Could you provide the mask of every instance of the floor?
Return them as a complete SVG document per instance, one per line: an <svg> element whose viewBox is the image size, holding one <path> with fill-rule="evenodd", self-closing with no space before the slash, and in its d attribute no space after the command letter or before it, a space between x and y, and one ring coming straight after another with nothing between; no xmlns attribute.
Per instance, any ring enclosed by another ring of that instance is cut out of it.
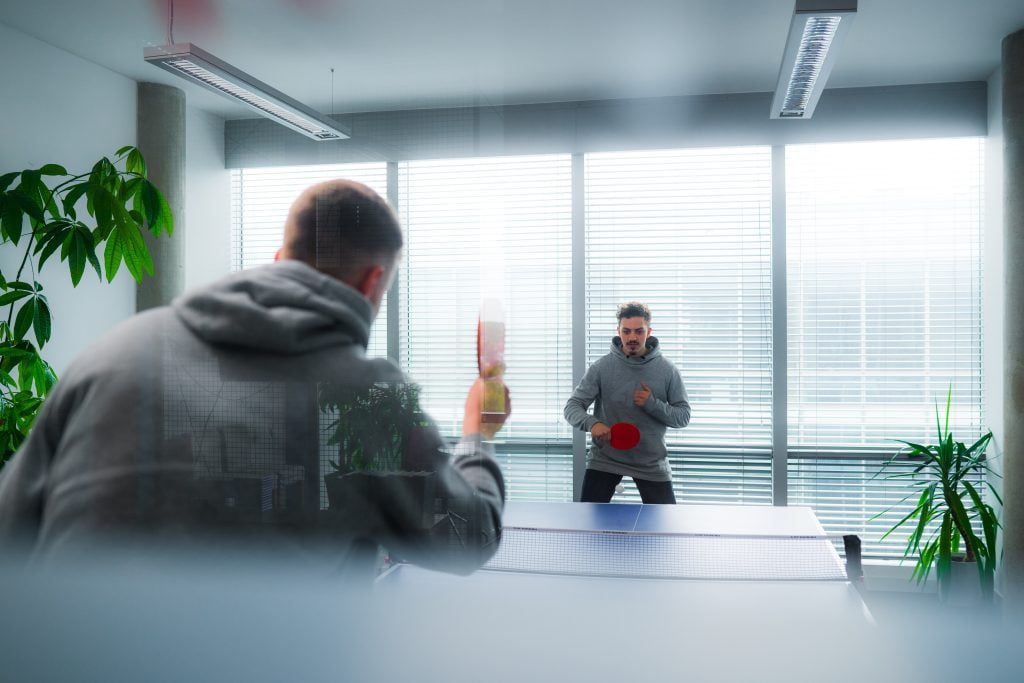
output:
<svg viewBox="0 0 1024 683"><path fill-rule="evenodd" d="M881 627L891 626L897 628L936 620L945 621L952 615L959 621L972 621L998 623L1002 617L1001 607L998 600L994 606L986 608L979 606L953 606L941 603L936 593L913 590L904 591L864 591L862 595L874 618Z"/></svg>

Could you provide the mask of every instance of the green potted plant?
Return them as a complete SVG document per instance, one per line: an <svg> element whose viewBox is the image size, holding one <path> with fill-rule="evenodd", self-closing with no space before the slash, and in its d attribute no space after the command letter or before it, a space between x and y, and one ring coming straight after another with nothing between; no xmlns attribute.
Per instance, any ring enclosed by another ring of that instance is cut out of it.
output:
<svg viewBox="0 0 1024 683"><path fill-rule="evenodd" d="M903 457L917 463L912 471L886 475L887 479L909 478L915 490L900 502L917 498L914 509L890 529L882 538L907 525L912 526L904 555L918 557L911 577L919 583L926 581L934 564L941 599L954 602L965 598L958 597L961 583L968 579L977 587L981 600L990 605L994 596L994 577L997 561L997 535L1000 523L993 507L986 502L976 483L980 479L1001 505L999 493L986 476L1000 476L990 468L985 453L992 438L991 430L969 446L955 440L949 428L951 386L947 395L945 422L940 421L939 409L936 403L937 443L925 445L899 440L905 446L886 463L887 468Z"/></svg>
<svg viewBox="0 0 1024 683"><path fill-rule="evenodd" d="M23 251L17 272L0 273L0 310L6 312L0 319L0 468L15 452L28 433L56 377L51 365L39 354L53 333L51 315L43 286L36 279L36 274L55 253L67 264L72 284L77 287L88 264L101 279L113 280L123 262L136 282L153 273L153 261L143 238L143 230L148 230L156 237L172 234L173 220L168 203L158 189L146 177L146 164L140 152L130 145L118 150L113 160L103 156L87 173L73 174L58 164L0 174L0 246L8 250L8 244Z"/></svg>
<svg viewBox="0 0 1024 683"><path fill-rule="evenodd" d="M334 471L324 476L330 510L343 513L357 521L366 521L367 517L385 509L395 518L401 517L420 528L429 528L433 522L433 492L434 476L432 463L415 461L429 421L419 408L420 387L412 383L382 383L359 388L330 383L320 386L319 401L321 413L329 421L326 428L330 435L326 444L338 447L338 458L329 462Z"/></svg>

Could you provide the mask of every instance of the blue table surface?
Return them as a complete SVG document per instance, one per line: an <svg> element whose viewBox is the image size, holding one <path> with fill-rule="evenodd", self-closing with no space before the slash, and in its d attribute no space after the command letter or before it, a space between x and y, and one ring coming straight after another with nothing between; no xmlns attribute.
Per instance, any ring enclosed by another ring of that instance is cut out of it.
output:
<svg viewBox="0 0 1024 683"><path fill-rule="evenodd" d="M508 502L503 517L505 526L536 528L613 531L633 531L643 506L636 504L591 503Z"/></svg>
<svg viewBox="0 0 1024 683"><path fill-rule="evenodd" d="M506 504L503 520L506 527L516 527L597 531L630 531L709 534L796 535L823 535L823 530L810 508L798 506L688 505L652 505L608 503L530 502L511 501Z"/></svg>
<svg viewBox="0 0 1024 683"><path fill-rule="evenodd" d="M450 595L454 604L471 603L475 600L501 599L517 606L514 613L531 599L545 605L547 609L564 614L584 606L608 603L608 595L615 595L616 611L624 604L636 607L640 614L662 622L676 612L664 605L686 606L678 612L686 615L687 623L709 623L717 619L727 622L754 623L768 615L781 615L798 623L824 624L840 619L840 625L871 623L871 617L856 588L847 582L673 580L557 575L529 572L479 570L467 578L406 565L397 565L380 577L377 584L379 590L400 595ZM713 505L651 505L608 503L518 502L507 502L503 521L506 527L603 531L647 531L681 533L756 535L772 534L819 535L823 532L811 509L804 507Z"/></svg>

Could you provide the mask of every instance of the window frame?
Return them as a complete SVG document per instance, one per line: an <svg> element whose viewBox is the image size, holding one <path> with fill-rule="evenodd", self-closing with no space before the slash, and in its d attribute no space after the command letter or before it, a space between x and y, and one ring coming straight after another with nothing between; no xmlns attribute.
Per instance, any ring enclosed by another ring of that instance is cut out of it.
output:
<svg viewBox="0 0 1024 683"><path fill-rule="evenodd" d="M771 472L771 500L753 502L770 502L775 505L789 505L789 471L791 462L818 458L824 461L855 460L862 463L881 463L892 455L892 451L864 450L807 453L793 451L788 438L788 393L787 377L788 361L787 325L788 321L787 268L786 144L771 145L771 295L772 299L771 324L772 343L770 364L772 368L771 405L772 440L770 460L767 464ZM572 253L571 316L571 349L573 383L578 382L587 366L586 336L586 225L588 208L585 202L585 171L587 153L571 153ZM585 465L585 435L573 429L571 440L519 440L495 444L499 460L518 455L556 454L560 458L571 452L572 486L560 489L578 493ZM399 287L394 285L388 296L388 314L387 355L394 359L400 358L400 338L397 323L402 313ZM387 198L399 209L399 160L387 161ZM694 456L685 449L672 448L669 455L674 477L682 478L687 459ZM713 454L722 464L737 463L743 452ZM984 375L982 370L978 394L983 425L985 418ZM984 291L979 291L976 302L979 309L979 327L984 328ZM232 245L243 227L237 217L232 206ZM978 141L984 155L984 136L965 136ZM980 186L984 186L984 164L979 162ZM984 282L984 251L982 247L979 265ZM980 200L980 214L984 212L984 196ZM751 466L764 467L766 463L758 461ZM395 284L403 277L400 271Z"/></svg>

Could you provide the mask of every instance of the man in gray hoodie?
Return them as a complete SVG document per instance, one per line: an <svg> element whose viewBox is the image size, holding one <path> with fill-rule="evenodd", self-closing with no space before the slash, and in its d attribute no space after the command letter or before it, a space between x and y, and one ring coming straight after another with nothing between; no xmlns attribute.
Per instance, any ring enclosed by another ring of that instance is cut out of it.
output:
<svg viewBox="0 0 1024 683"><path fill-rule="evenodd" d="M682 378L673 364L661 354L657 339L650 335L651 312L645 304L630 302L619 307L617 334L612 340L610 352L591 366L565 405L564 417L574 427L591 433L592 441L581 493L581 502L609 502L623 476L632 476L644 503L675 503L664 437L667 427L682 428L690 422L690 407ZM622 449L612 438L612 425L629 422L639 430L639 441L634 447ZM592 402L595 406L593 416L587 412Z"/></svg>
<svg viewBox="0 0 1024 683"><path fill-rule="evenodd" d="M234 274L123 322L75 360L53 390L27 439L0 475L0 547L19 541L34 560L110 542L117 550L136 547L222 547L226 539L261 549L290 547L296 555L363 573L376 558L378 543L419 564L465 573L481 565L498 547L504 498L503 477L482 436L491 436L501 425L480 423L482 380L473 385L467 397L462 439L452 458L434 424L418 410L415 390L391 361L366 357L369 330L394 273L403 242L398 218L383 199L363 184L335 180L307 189L290 209L278 262ZM341 495L324 510L325 484Z"/></svg>

